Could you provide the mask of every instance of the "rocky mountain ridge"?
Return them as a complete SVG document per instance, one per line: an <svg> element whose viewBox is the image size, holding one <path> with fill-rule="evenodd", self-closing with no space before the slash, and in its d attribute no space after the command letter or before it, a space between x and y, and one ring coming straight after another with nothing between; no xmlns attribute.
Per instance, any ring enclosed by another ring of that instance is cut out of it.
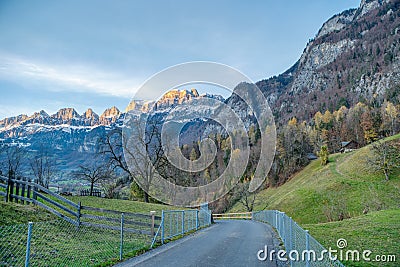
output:
<svg viewBox="0 0 400 267"><path fill-rule="evenodd" d="M168 92L162 98L156 102L152 101L132 100L124 112L121 112L118 108L114 106L105 110L100 116L94 112L91 108L87 109L81 116L74 108L62 108L54 114L50 115L43 110L36 112L30 116L23 114L13 117L6 118L0 121L0 139L23 137L41 130L69 128L78 129L80 128L89 130L98 126L107 126L114 127L122 124L123 117L126 112L149 112L151 107L155 111L162 112L175 106L183 104L196 98L212 98L224 101L223 97L216 95L211 95L207 94L199 95L196 89L186 90L179 90L175 89Z"/></svg>
<svg viewBox="0 0 400 267"><path fill-rule="evenodd" d="M392 98L399 103L400 99L398 92L400 83L400 2L389 0L363 0L358 8L347 10L334 16L325 22L317 34L307 45L299 60L288 70L282 74L257 83L268 99L278 123L284 123L293 116L303 120L309 120L317 111L334 110L343 105L350 107L360 101L367 102L372 100L382 102L386 99Z"/></svg>

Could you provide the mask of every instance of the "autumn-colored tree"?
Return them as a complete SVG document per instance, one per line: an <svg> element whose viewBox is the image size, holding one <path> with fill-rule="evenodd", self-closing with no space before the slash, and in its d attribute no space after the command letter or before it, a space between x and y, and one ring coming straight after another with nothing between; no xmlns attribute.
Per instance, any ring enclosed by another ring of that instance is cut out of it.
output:
<svg viewBox="0 0 400 267"><path fill-rule="evenodd" d="M386 181L388 181L391 173L396 170L400 169L400 150L399 146L389 142L378 142L372 144L372 151L371 149L372 155L366 159L369 165L373 171L377 171L382 172L385 176Z"/></svg>
<svg viewBox="0 0 400 267"><path fill-rule="evenodd" d="M371 143L377 140L378 136L378 135L374 127L373 121L371 115L370 110L368 107L365 112L361 115L361 126L364 132L364 138L367 144Z"/></svg>
<svg viewBox="0 0 400 267"><path fill-rule="evenodd" d="M319 155L319 156L321 160L321 165L323 166L327 165L328 161L329 154L328 149L326 145L323 145L321 148Z"/></svg>
<svg viewBox="0 0 400 267"><path fill-rule="evenodd" d="M382 112L381 110L382 116L382 129L389 133L389 135L393 135L396 133L398 121L399 119L399 111L395 105L389 101L386 101L382 106Z"/></svg>

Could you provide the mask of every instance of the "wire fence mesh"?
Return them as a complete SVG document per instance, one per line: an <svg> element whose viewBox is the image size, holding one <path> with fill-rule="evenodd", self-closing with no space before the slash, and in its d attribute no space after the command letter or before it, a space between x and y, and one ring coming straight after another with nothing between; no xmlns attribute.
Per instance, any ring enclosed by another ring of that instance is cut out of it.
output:
<svg viewBox="0 0 400 267"><path fill-rule="evenodd" d="M63 220L59 219L51 221L33 223L30 243L29 266L94 266L114 259L118 259L121 252L121 231L117 230L81 225L79 227ZM0 227L0 255L1 257L0 266L25 266L26 251L27 247L28 224L5 226ZM127 231L123 229L122 253L124 254L149 247L152 239L150 235L140 234Z"/></svg>
<svg viewBox="0 0 400 267"><path fill-rule="evenodd" d="M30 242L28 242L28 224L22 224L6 226L0 226L0 266L100 266L107 262L115 262L127 255L131 256L133 252L150 248L156 240L162 243L167 239L199 229L211 223L211 213L203 210L187 210L183 211L163 211L161 217L144 214L122 213L110 213L104 214L94 211L87 211L82 216L79 226L62 219L31 223ZM160 236L162 227L164 236Z"/></svg>
<svg viewBox="0 0 400 267"><path fill-rule="evenodd" d="M150 248L158 241L162 244L167 239L196 230L211 223L211 213L208 209L208 204L204 203L199 210L162 211L162 216L157 216L153 210L148 214L131 213L86 206L82 206L81 202L75 203L57 194L38 184L22 179L12 179L0 175L0 196L11 202L32 203L52 213L61 219L56 220L9 226L0 226L0 266L94 266L103 264L104 262L121 260L125 254L133 255L135 251Z"/></svg>
<svg viewBox="0 0 400 267"><path fill-rule="evenodd" d="M320 267L318 266L327 267L333 266L340 267L345 267L340 261L336 260L334 256L329 254L328 252L319 242L309 235L308 231L303 229L291 218L284 213L276 210L267 210L263 211L253 212L252 216L253 220L264 222L269 224L275 228L280 236L284 244L286 253L287 264L292 267L301 266L314 267Z"/></svg>
<svg viewBox="0 0 400 267"><path fill-rule="evenodd" d="M167 240L178 236L182 236L187 233L211 225L211 211L203 208L199 210L165 210L162 212L161 221L158 229L154 238L151 246L158 242L159 243L163 243Z"/></svg>
<svg viewBox="0 0 400 267"><path fill-rule="evenodd" d="M25 261L25 257L28 226L27 224L20 224L22 225L4 226L0 227L0 266L23 266Z"/></svg>

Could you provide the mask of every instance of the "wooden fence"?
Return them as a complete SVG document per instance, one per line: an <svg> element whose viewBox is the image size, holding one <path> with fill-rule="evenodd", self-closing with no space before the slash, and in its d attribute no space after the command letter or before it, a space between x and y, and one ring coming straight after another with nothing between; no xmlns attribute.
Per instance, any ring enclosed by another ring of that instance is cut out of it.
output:
<svg viewBox="0 0 400 267"><path fill-rule="evenodd" d="M0 191L0 195L3 196L6 202L14 202L24 204L32 203L45 209L57 216L69 222L78 226L80 223L81 212L80 203L77 204L71 201L28 179L22 178L11 179L7 177L1 176L0 177L0 187L6 190L4 191Z"/></svg>
<svg viewBox="0 0 400 267"><path fill-rule="evenodd" d="M101 197L101 190L97 189L93 189L92 192L92 194L90 194L90 189L85 189L80 191L80 196L90 196Z"/></svg>
<svg viewBox="0 0 400 267"><path fill-rule="evenodd" d="M45 209L55 215L79 227L81 225L113 230L121 230L121 221L124 226L124 231L134 233L154 236L154 229L160 227L155 222L162 219L153 213L149 214L141 214L117 211L91 207L87 206L82 206L80 202L77 204L55 193L44 187L25 178L11 179L0 175L0 196L4 196L4 201L9 202L14 202L24 204L28 204L32 203Z"/></svg>
<svg viewBox="0 0 400 267"><path fill-rule="evenodd" d="M120 230L120 225L121 221L127 227L124 227L124 231L134 233L140 234L144 234L154 236L154 229L160 226L155 222L161 220L161 217L157 216L156 217L154 213L150 214L142 214L110 210L85 206L80 206L83 212L81 215L81 224L83 225L107 229L116 230ZM122 215L123 213L123 217L119 217ZM93 223L94 220L97 223Z"/></svg>

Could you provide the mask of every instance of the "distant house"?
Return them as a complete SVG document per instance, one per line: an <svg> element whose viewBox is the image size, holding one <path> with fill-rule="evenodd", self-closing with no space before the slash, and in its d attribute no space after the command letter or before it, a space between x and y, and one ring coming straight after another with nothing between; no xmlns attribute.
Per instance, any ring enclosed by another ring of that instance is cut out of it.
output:
<svg viewBox="0 0 400 267"><path fill-rule="evenodd" d="M343 153L350 152L354 150L359 148L359 146L358 142L357 142L353 140L349 141L341 142L341 147L340 152Z"/></svg>
<svg viewBox="0 0 400 267"><path fill-rule="evenodd" d="M307 159L310 160L315 160L319 158L313 153L308 153L307 155Z"/></svg>

